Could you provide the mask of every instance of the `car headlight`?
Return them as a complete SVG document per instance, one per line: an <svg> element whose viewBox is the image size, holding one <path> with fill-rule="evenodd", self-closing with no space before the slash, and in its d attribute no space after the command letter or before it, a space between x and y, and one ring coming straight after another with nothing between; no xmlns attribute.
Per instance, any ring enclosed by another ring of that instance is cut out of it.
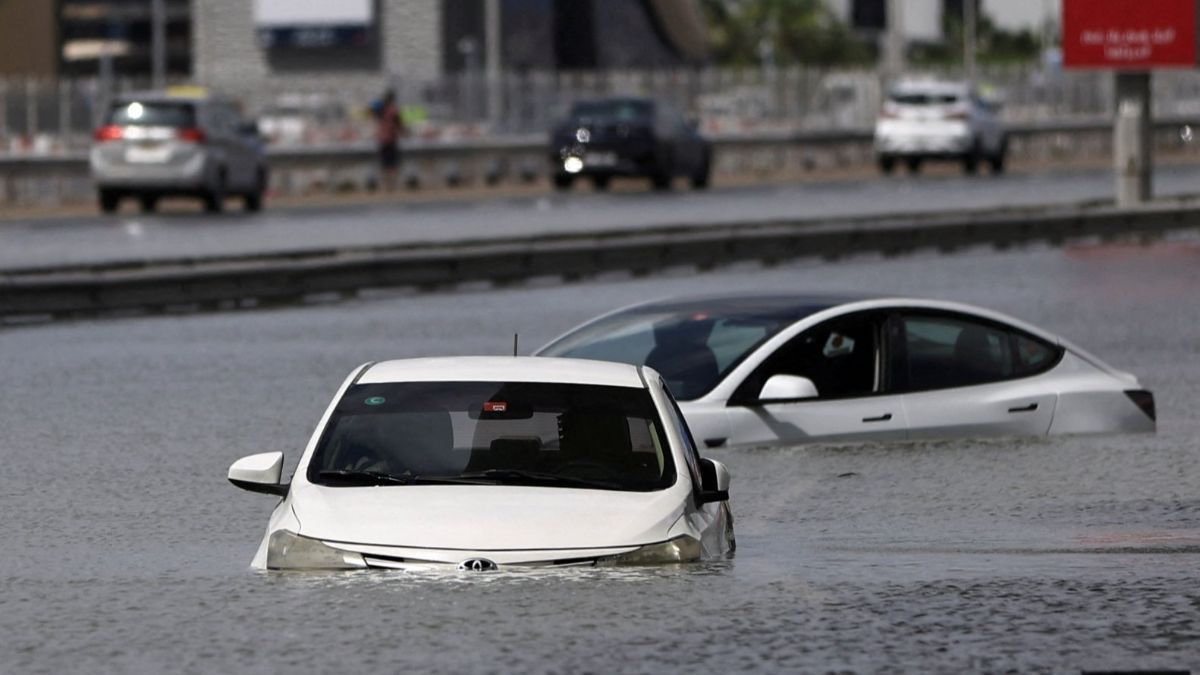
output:
<svg viewBox="0 0 1200 675"><path fill-rule="evenodd" d="M699 559L701 555L701 546L699 540L687 535L683 535L662 543L646 545L630 552L597 560L597 565L646 565L694 561Z"/></svg>
<svg viewBox="0 0 1200 675"><path fill-rule="evenodd" d="M274 570L318 570L359 569L368 567L361 554L334 548L314 539L303 537L286 530L279 530L271 534L268 544L267 559L267 568Z"/></svg>

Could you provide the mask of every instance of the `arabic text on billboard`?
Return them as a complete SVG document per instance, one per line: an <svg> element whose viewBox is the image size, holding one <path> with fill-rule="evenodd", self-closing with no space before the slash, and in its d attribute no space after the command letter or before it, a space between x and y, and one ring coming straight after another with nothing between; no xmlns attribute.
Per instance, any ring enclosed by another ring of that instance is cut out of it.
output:
<svg viewBox="0 0 1200 675"><path fill-rule="evenodd" d="M1068 67L1087 68L1142 69L1158 67L1193 67L1197 64L1196 41L1196 0L1141 0L1135 3L1128 0L1063 0L1063 26L1062 41L1064 65Z"/></svg>

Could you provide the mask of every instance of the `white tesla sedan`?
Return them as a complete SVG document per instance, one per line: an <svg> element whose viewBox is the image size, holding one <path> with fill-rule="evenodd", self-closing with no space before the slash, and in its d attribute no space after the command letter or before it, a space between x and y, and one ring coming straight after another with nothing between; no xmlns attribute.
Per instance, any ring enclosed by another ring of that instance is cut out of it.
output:
<svg viewBox="0 0 1200 675"><path fill-rule="evenodd" d="M1155 431L1155 400L1133 375L1116 369L1075 345L1028 324L993 311L957 303L906 298L805 296L791 293L680 298L645 303L612 312L574 329L539 350L537 355L596 359L648 365L660 372L677 398L695 437L707 446L791 444L814 440L873 439Z"/></svg>
<svg viewBox="0 0 1200 675"><path fill-rule="evenodd" d="M728 471L718 462L700 457L681 414L658 374L649 368L582 360L517 357L463 357L388 361L360 366L343 383L309 442L290 484L280 484L283 454L276 451L243 458L230 467L228 479L240 488L282 496L251 565L268 569L341 569L452 566L476 571L511 565L594 565L681 562L724 557L734 550L732 519L728 504Z"/></svg>

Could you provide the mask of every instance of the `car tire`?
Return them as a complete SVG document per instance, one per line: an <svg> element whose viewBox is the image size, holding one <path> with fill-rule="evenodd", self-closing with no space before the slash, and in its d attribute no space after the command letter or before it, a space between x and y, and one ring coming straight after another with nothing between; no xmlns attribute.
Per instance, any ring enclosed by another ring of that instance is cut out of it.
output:
<svg viewBox="0 0 1200 675"><path fill-rule="evenodd" d="M671 189L672 179L671 173L667 170L660 168L656 168L650 175L652 185L655 190L660 191L667 191Z"/></svg>
<svg viewBox="0 0 1200 675"><path fill-rule="evenodd" d="M693 174L690 180L691 187L694 189L705 189L709 186L711 177L711 159L709 153L706 152L703 159L700 167L695 174Z"/></svg>
<svg viewBox="0 0 1200 675"><path fill-rule="evenodd" d="M158 197L154 195L142 195L139 199L140 206L142 213L154 213L157 209L158 201Z"/></svg>
<svg viewBox="0 0 1200 675"><path fill-rule="evenodd" d="M222 170L218 175L215 184L212 189L204 195L204 208L207 213L219 213L223 210L225 197L225 174Z"/></svg>
<svg viewBox="0 0 1200 675"><path fill-rule="evenodd" d="M894 157L890 156L882 155L879 156L877 161L880 172L885 175L891 175L894 170L896 161Z"/></svg>
<svg viewBox="0 0 1200 675"><path fill-rule="evenodd" d="M557 190L562 191L570 190L574 181L574 177L570 174L558 173L553 177L554 186Z"/></svg>
<svg viewBox="0 0 1200 675"><path fill-rule="evenodd" d="M972 147L963 157L962 161L964 174L973 175L977 173L980 153L979 150L978 141Z"/></svg>
<svg viewBox="0 0 1200 675"><path fill-rule="evenodd" d="M994 174L1002 174L1005 169L1007 150L1007 138L1003 138L997 151L989 160L991 172Z"/></svg>
<svg viewBox="0 0 1200 675"><path fill-rule="evenodd" d="M606 175L596 175L591 178L593 186L596 191L606 191L610 188L611 177Z"/></svg>
<svg viewBox="0 0 1200 675"><path fill-rule="evenodd" d="M256 184L252 191L243 196L243 204L245 212L257 212L261 210L263 202L263 196L265 192L267 183L265 170L261 169L257 172Z"/></svg>
<svg viewBox="0 0 1200 675"><path fill-rule="evenodd" d="M910 174L916 175L920 173L922 167L923 159L920 157L908 157L905 161L908 170Z"/></svg>
<svg viewBox="0 0 1200 675"><path fill-rule="evenodd" d="M109 214L114 213L118 210L120 202L120 194L113 190L102 189L98 191L98 203L100 210L104 213Z"/></svg>

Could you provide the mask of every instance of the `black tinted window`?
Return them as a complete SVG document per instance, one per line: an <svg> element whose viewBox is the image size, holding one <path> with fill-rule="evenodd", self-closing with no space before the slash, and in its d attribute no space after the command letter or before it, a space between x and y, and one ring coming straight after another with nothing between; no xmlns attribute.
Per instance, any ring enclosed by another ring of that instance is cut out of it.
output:
<svg viewBox="0 0 1200 675"><path fill-rule="evenodd" d="M656 490L674 484L674 468L658 414L647 390L638 388L517 382L436 382L355 385L340 399L307 470L309 481L330 485L354 484L382 476L405 480L464 479L516 484L579 487L570 481L595 481L595 487L625 490Z"/></svg>
<svg viewBox="0 0 1200 675"><path fill-rule="evenodd" d="M195 127L195 112L192 104L182 103L145 102L134 101L114 104L110 111L108 123L113 125L130 126L163 126L181 128Z"/></svg>
<svg viewBox="0 0 1200 675"><path fill-rule="evenodd" d="M902 387L912 390L922 390L973 385L1031 375L1048 369L1059 359L1060 349L1035 338L998 325L950 316L910 316L903 317L903 358L897 359L898 381Z"/></svg>
<svg viewBox="0 0 1200 675"><path fill-rule="evenodd" d="M647 102L641 101L591 101L576 103L571 110L571 118L604 118L622 121L645 120L653 115L653 106Z"/></svg>

